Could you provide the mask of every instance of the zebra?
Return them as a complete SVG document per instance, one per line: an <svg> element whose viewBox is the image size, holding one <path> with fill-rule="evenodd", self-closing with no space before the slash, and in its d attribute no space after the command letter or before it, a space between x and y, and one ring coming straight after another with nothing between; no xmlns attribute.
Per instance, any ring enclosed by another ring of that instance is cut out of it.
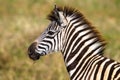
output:
<svg viewBox="0 0 120 80"><path fill-rule="evenodd" d="M30 45L28 49L28 53L29 57L33 60L37 60L42 56L46 55L53 52L61 51L61 52L63 56L66 67L67 70L70 77L70 80L120 80L120 63L119 63L116 61L103 56L104 51L106 43L106 41L101 37L100 33L96 30L94 26L92 26L90 22L86 19L82 13L78 10L67 6L61 7L55 5L54 9L51 11L47 18L51 21L51 22L42 34Z"/></svg>

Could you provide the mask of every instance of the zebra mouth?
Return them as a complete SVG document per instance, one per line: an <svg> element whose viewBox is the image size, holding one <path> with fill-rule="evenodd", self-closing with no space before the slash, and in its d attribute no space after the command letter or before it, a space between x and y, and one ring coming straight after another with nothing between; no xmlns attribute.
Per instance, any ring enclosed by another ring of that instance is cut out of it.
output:
<svg viewBox="0 0 120 80"><path fill-rule="evenodd" d="M29 54L29 58L33 60L37 60L41 57L40 56L38 53L34 53L30 55Z"/></svg>
<svg viewBox="0 0 120 80"><path fill-rule="evenodd" d="M33 43L32 43L28 49L28 54L30 59L34 60L38 60L40 58L40 54L35 52L36 44L38 43L35 42Z"/></svg>

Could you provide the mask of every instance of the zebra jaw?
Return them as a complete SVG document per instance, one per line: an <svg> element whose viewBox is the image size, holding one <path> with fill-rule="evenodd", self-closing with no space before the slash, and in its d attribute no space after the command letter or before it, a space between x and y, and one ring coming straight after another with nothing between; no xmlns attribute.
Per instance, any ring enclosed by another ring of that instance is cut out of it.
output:
<svg viewBox="0 0 120 80"><path fill-rule="evenodd" d="M35 47L36 49L37 42L35 42L31 44L28 49L28 54L30 59L35 60L37 60L41 57L39 56L43 56L41 55L40 54L35 52Z"/></svg>

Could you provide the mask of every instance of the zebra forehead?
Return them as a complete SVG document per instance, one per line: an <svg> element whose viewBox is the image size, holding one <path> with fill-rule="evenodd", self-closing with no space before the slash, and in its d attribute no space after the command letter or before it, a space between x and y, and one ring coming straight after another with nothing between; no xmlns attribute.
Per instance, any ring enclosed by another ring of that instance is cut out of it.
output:
<svg viewBox="0 0 120 80"><path fill-rule="evenodd" d="M48 26L47 30L55 30L59 29L59 25L54 21L53 20L49 26Z"/></svg>

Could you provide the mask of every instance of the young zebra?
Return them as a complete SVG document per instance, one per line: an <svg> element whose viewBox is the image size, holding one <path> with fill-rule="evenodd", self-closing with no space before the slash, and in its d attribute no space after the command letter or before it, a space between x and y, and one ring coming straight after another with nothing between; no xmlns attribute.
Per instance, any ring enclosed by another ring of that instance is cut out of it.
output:
<svg viewBox="0 0 120 80"><path fill-rule="evenodd" d="M28 54L30 58L34 60L38 60L40 56L46 55L52 52L57 51L61 51L64 58L65 64L71 80L120 80L120 63L118 63L115 61L107 58L102 55L105 47L105 42L101 37L97 31L95 29L84 17L78 10L72 8L66 7L56 7L55 5L55 7L48 16L48 18L51 22L47 29L42 33L40 37L39 37L32 43L28 49Z"/></svg>

